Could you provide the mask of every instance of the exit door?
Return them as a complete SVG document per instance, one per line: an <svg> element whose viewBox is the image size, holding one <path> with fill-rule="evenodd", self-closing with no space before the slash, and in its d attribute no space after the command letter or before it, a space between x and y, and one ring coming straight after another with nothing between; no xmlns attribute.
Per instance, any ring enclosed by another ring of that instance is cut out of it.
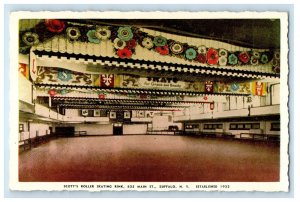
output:
<svg viewBox="0 0 300 202"><path fill-rule="evenodd" d="M116 135L123 135L123 124L117 124L119 123L113 125L113 134Z"/></svg>

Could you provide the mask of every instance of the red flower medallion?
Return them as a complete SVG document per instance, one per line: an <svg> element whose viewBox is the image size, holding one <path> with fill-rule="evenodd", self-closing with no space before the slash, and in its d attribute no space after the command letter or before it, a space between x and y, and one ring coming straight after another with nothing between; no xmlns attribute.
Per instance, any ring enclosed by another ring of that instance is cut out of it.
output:
<svg viewBox="0 0 300 202"><path fill-rule="evenodd" d="M134 49L136 46L137 45L135 40L134 39L130 39L132 40L127 41L126 46L126 48L130 49Z"/></svg>
<svg viewBox="0 0 300 202"><path fill-rule="evenodd" d="M45 20L45 24L47 28L50 32L59 33L63 31L65 27L65 23L63 21L52 19L47 19L49 20Z"/></svg>
<svg viewBox="0 0 300 202"><path fill-rule="evenodd" d="M244 63L248 63L250 59L250 57L248 53L247 52L243 52L239 54L239 60Z"/></svg>
<svg viewBox="0 0 300 202"><path fill-rule="evenodd" d="M122 49L121 49L117 51L118 56L121 58L131 58L132 54L131 50L130 50L126 48Z"/></svg>
<svg viewBox="0 0 300 202"><path fill-rule="evenodd" d="M154 49L162 55L168 55L169 53L169 49L167 45L163 46L159 46L155 48L157 49Z"/></svg>
<svg viewBox="0 0 300 202"><path fill-rule="evenodd" d="M196 58L197 61L201 63L205 63L206 61L206 55L204 54L198 54Z"/></svg>
<svg viewBox="0 0 300 202"><path fill-rule="evenodd" d="M210 48L207 53L207 63L210 65L216 65L218 62L218 53L215 49L211 48Z"/></svg>

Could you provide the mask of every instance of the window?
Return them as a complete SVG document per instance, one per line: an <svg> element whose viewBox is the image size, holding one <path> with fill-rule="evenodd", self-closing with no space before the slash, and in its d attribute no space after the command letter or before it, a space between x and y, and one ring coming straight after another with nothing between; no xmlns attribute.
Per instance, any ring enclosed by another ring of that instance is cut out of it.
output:
<svg viewBox="0 0 300 202"><path fill-rule="evenodd" d="M253 123L252 125L252 129L260 129L260 123Z"/></svg>
<svg viewBox="0 0 300 202"><path fill-rule="evenodd" d="M197 124L189 124L185 125L185 128L188 129L192 129L199 128L199 125Z"/></svg>
<svg viewBox="0 0 300 202"><path fill-rule="evenodd" d="M204 127L202 128L211 130L216 129L222 129L223 128L223 124L204 124Z"/></svg>
<svg viewBox="0 0 300 202"><path fill-rule="evenodd" d="M19 132L23 132L24 130L24 124L19 124Z"/></svg>
<svg viewBox="0 0 300 202"><path fill-rule="evenodd" d="M245 124L245 129L251 129L251 126L253 125L249 124Z"/></svg>
<svg viewBox="0 0 300 202"><path fill-rule="evenodd" d="M274 122L276 123L271 123L271 131L280 131L280 123L278 123Z"/></svg>
<svg viewBox="0 0 300 202"><path fill-rule="evenodd" d="M237 127L239 129L245 129L245 128L244 124L238 124Z"/></svg>
<svg viewBox="0 0 300 202"><path fill-rule="evenodd" d="M237 128L237 124L230 124L230 128L231 130L235 130Z"/></svg>
<svg viewBox="0 0 300 202"><path fill-rule="evenodd" d="M256 129L260 129L260 123L231 123L230 126L230 130L245 130Z"/></svg>

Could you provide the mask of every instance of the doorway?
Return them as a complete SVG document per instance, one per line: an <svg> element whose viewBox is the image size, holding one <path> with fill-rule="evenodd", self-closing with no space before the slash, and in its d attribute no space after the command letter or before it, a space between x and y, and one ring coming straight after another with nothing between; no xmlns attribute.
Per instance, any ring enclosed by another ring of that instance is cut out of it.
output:
<svg viewBox="0 0 300 202"><path fill-rule="evenodd" d="M123 124L121 123L115 123L113 126L113 135L123 135Z"/></svg>
<svg viewBox="0 0 300 202"><path fill-rule="evenodd" d="M70 137L74 136L75 132L75 127L56 127L55 130L55 132L57 136Z"/></svg>

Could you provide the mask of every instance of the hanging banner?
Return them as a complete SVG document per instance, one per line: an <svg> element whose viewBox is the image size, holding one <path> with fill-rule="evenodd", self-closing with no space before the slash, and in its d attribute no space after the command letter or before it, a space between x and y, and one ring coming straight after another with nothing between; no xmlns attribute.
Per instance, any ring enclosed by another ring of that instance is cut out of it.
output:
<svg viewBox="0 0 300 202"><path fill-rule="evenodd" d="M264 96L266 95L266 83L264 82L252 82L252 93L253 95Z"/></svg>
<svg viewBox="0 0 300 202"><path fill-rule="evenodd" d="M33 51L30 51L30 58L29 56L30 60L30 76L32 80L32 81L36 81L37 77L37 60L36 56Z"/></svg>
<svg viewBox="0 0 300 202"><path fill-rule="evenodd" d="M100 86L104 88L113 88L114 86L114 74L101 74L100 77Z"/></svg>
<svg viewBox="0 0 300 202"><path fill-rule="evenodd" d="M44 67L39 66L38 68L37 66L37 71L38 71L36 79L36 83L55 84L80 85L89 86L93 84L92 76L93 75L84 73L76 72L60 68Z"/></svg>
<svg viewBox="0 0 300 202"><path fill-rule="evenodd" d="M222 82L216 82L215 87L216 85L216 92L221 93L237 93L242 94L240 93L250 94L251 92L251 83L249 82L232 82L228 83Z"/></svg>
<svg viewBox="0 0 300 202"><path fill-rule="evenodd" d="M195 82L177 81L179 80L175 78L157 77L141 77L134 75L122 75L120 81L120 87L127 88L141 88L162 89L176 90L189 91L195 91L199 92L201 90L200 83L201 82Z"/></svg>
<svg viewBox="0 0 300 202"><path fill-rule="evenodd" d="M18 71L27 79L29 80L29 66L28 65L23 63L19 63L19 67Z"/></svg>
<svg viewBox="0 0 300 202"><path fill-rule="evenodd" d="M214 86L212 81L209 81L205 82L205 86L204 84L205 88L204 89L206 93L213 93L214 92L213 89L214 91Z"/></svg>

